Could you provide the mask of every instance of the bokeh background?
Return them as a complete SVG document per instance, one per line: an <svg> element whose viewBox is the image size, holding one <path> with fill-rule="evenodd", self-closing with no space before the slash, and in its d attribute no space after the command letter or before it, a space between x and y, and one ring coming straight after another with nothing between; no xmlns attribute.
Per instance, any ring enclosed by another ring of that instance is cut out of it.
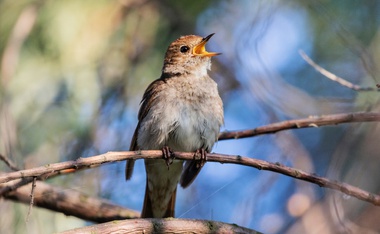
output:
<svg viewBox="0 0 380 234"><path fill-rule="evenodd" d="M325 78L311 67L300 57L299 50L303 51L324 68L356 84L373 87L380 82L380 2L376 0L357 1L351 0L280 1L276 0L207 1L143 0L1 0L0 6L0 153L12 159L19 167L27 168L99 154L109 151L127 150L137 122L137 113L142 94L149 83L159 77L165 51L170 42L182 35L191 34L206 35L216 33L207 45L209 50L223 53L213 59L211 75L218 83L225 110L225 124L222 130L247 129L283 120L303 118L310 116L359 111L379 111L379 92L359 92L351 90ZM267 233L379 233L380 208L341 194L271 172L259 171L241 166L208 163L190 188L178 190L176 216L183 218L209 219L237 224ZM213 151L228 154L237 154L280 163L354 185L374 193L380 193L379 151L380 127L378 123L356 123L336 126L289 131L246 139L222 141L216 144ZM116 204L137 210L141 210L145 181L143 162L139 160L132 181L124 181L124 162L107 165L46 181L68 190L74 190L111 200ZM0 199L0 233L49 233L87 225L86 221L34 207L29 222L25 223L28 206ZM1 171L10 171L5 165L0 164Z"/></svg>

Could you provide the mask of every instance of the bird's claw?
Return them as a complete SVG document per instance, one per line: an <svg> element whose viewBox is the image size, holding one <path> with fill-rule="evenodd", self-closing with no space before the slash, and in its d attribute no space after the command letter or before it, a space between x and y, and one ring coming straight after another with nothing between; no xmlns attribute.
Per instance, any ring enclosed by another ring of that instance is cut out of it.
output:
<svg viewBox="0 0 380 234"><path fill-rule="evenodd" d="M197 168L201 168L206 163L207 159L207 151L206 153L205 149L201 148L202 149L198 149L195 153L194 156L194 160L198 160L197 164L196 165Z"/></svg>
<svg viewBox="0 0 380 234"><path fill-rule="evenodd" d="M164 146L162 149L163 156L169 171L169 166L173 163L174 155L173 151L167 146Z"/></svg>

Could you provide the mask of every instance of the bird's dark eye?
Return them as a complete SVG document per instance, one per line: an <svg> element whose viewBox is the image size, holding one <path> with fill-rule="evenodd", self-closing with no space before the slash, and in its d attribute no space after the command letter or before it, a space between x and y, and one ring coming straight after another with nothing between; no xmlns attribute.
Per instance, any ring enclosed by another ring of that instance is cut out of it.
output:
<svg viewBox="0 0 380 234"><path fill-rule="evenodd" d="M181 54L182 53L187 53L185 52L189 51L190 48L187 46L181 46L180 49Z"/></svg>

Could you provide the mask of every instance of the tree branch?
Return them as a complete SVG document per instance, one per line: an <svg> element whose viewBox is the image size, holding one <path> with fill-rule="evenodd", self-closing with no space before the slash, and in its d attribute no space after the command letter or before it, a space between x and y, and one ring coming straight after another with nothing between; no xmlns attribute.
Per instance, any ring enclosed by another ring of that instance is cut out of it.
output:
<svg viewBox="0 0 380 234"><path fill-rule="evenodd" d="M96 225L69 230L61 233L62 234L87 233L126 233L124 232L133 233L197 233L201 234L218 233L231 233L254 234L259 234L259 232L239 226L235 224L229 224L221 222L201 220L181 219L134 219L132 220L126 220L114 222L110 222Z"/></svg>
<svg viewBox="0 0 380 234"><path fill-rule="evenodd" d="M308 128L313 127L317 127L331 125L336 125L344 123L357 122L380 122L380 113L376 112L357 112L355 113L326 115L322 116L312 116L308 118L292 120L284 121L255 128L246 130L238 131L228 131L222 132L219 136L219 140L233 139L237 139L251 137L259 135L268 134L272 134L281 131L292 129Z"/></svg>
<svg viewBox="0 0 380 234"><path fill-rule="evenodd" d="M109 202L109 201L86 195L77 191L64 189L50 185L40 181L36 181L36 187L34 191L34 205L51 210L60 212L86 220L94 222L105 222L109 221L136 218L140 217L139 212L122 207ZM31 196L30 198L31 190L29 185L25 185L3 196L6 198L27 204L30 204Z"/></svg>
<svg viewBox="0 0 380 234"><path fill-rule="evenodd" d="M248 166L263 170L271 171L295 178L301 180L307 181L318 185L324 187L340 191L345 194L355 197L361 200L369 202L380 207L380 196L363 190L354 186L325 178L296 169L276 163L272 163L257 159L250 158L237 155L228 155L212 153L207 155L207 161L212 162L228 163ZM4 183L9 181L31 177L38 177L45 176L51 173L55 173L59 171L70 169L80 169L99 166L104 163L107 163L121 161L128 159L162 159L162 152L158 150L146 150L142 151L110 152L103 154L86 158L80 158L74 161L70 161L52 164L40 167L14 172L7 173L0 176L0 183ZM190 152L175 152L175 158L181 160L194 160L194 153Z"/></svg>
<svg viewBox="0 0 380 234"><path fill-rule="evenodd" d="M304 51L300 50L299 52L302 58L313 67L320 73L327 78L340 84L341 85L349 88L356 91L379 91L373 87L362 87L358 85L352 83L328 71L317 64L309 57L308 57Z"/></svg>

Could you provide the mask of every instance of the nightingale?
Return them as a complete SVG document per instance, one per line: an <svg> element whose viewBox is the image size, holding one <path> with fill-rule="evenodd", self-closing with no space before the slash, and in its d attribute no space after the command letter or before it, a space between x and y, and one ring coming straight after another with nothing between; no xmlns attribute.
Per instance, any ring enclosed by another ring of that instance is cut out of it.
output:
<svg viewBox="0 0 380 234"><path fill-rule="evenodd" d="M166 52L161 77L150 84L143 95L138 116L138 123L131 142L130 151L143 150L162 150L165 161L145 159L145 167L147 175L144 201L141 218L155 218L174 217L177 184L179 183L184 188L190 185L199 173L206 159L206 154L210 152L219 135L220 128L224 121L223 104L218 92L217 85L207 73L211 66L211 57L221 54L206 51L205 45L214 34L203 38L195 35L183 36L171 43ZM173 151L194 152L202 159L186 161L173 160ZM134 160L128 160L126 167L126 180L131 178L134 164Z"/></svg>

